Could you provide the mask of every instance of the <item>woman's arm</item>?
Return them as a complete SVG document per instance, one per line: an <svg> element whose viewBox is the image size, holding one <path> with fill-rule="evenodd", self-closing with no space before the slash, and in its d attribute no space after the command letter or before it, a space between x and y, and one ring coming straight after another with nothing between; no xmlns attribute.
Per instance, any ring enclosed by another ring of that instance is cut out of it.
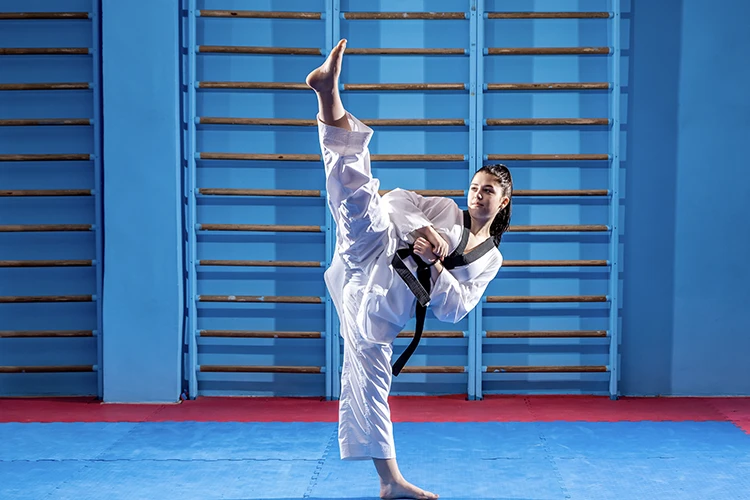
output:
<svg viewBox="0 0 750 500"><path fill-rule="evenodd" d="M490 283L496 276L502 264L502 257L498 258L493 258L492 262L486 267L480 275L468 282L463 283L458 281L451 273L444 270L440 262L435 263L432 268L432 275L434 282L431 292L430 306L436 318L445 322L456 323L462 319L478 304Z"/></svg>
<svg viewBox="0 0 750 500"><path fill-rule="evenodd" d="M444 257L448 252L448 245L445 240L448 228L454 227L457 222L461 220L461 211L452 199L440 197L424 197L413 192L401 189L395 189L383 196L384 204L395 227L398 237L404 241L410 242L421 236L431 242L438 250L444 249Z"/></svg>

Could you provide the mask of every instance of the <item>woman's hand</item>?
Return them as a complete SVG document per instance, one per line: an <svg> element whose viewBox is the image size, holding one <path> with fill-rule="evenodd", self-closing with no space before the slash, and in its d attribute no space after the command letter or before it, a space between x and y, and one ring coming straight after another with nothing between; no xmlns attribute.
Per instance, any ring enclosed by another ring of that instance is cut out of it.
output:
<svg viewBox="0 0 750 500"><path fill-rule="evenodd" d="M414 243L414 253L420 257L424 261L429 264L435 262L439 257L433 252L433 248L431 243L426 239L422 237L418 237Z"/></svg>
<svg viewBox="0 0 750 500"><path fill-rule="evenodd" d="M433 253L441 260L448 256L449 246L445 239L430 225L419 230L420 234L431 244Z"/></svg>

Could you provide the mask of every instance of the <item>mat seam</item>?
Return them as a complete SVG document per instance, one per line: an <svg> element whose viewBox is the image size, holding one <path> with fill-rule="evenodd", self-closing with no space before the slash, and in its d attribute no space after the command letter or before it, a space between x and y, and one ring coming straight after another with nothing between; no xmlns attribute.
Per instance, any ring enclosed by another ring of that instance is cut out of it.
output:
<svg viewBox="0 0 750 500"><path fill-rule="evenodd" d="M131 429L117 439L93 458L89 459L81 460L81 466L70 476L57 485L45 498L46 499L56 498L52 496L52 495L75 478L80 476L83 471L88 467L90 463L100 461L101 456L112 449L131 434L142 422L118 422L121 423L132 423L133 425Z"/></svg>
<svg viewBox="0 0 750 500"><path fill-rule="evenodd" d="M318 463L312 475L307 488L302 498L310 498L312 493L313 488L317 485L317 481L324 465L332 448L337 440L338 432L338 428L335 428L331 434L321 457L318 461Z"/></svg>
<svg viewBox="0 0 750 500"><path fill-rule="evenodd" d="M566 500L572 498L566 487L563 479L556 462L552 454L538 420L537 416L534 411L533 407L529 398L523 398L529 412L534 420L533 424L537 429L539 438L543 448L545 457L552 467L553 473L558 482L561 492Z"/></svg>

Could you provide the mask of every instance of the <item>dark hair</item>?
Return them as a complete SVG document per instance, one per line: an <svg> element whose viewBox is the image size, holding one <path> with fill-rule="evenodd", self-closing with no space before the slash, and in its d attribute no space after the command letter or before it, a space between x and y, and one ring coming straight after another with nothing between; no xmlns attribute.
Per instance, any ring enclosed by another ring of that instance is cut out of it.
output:
<svg viewBox="0 0 750 500"><path fill-rule="evenodd" d="M498 212L493 221L490 228L490 234L493 238L495 245L499 247L502 236L509 228L512 208L512 199L513 183L511 174L508 168L502 164L485 165L477 171L477 174L483 172L494 176L501 187L503 196L508 196L509 200L508 204Z"/></svg>

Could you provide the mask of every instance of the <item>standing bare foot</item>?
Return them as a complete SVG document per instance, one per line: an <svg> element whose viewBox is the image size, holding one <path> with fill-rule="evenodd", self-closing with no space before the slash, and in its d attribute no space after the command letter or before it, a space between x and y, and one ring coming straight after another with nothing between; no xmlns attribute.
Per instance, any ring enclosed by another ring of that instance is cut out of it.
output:
<svg viewBox="0 0 750 500"><path fill-rule="evenodd" d="M342 61L347 41L343 38L332 50L325 62L319 67L310 72L306 79L306 84L319 93L326 93L336 91L342 65Z"/></svg>
<svg viewBox="0 0 750 500"><path fill-rule="evenodd" d="M401 481L387 484L381 482L380 498L385 499L403 499L430 500L438 499L438 495L421 489L413 485L402 479Z"/></svg>

